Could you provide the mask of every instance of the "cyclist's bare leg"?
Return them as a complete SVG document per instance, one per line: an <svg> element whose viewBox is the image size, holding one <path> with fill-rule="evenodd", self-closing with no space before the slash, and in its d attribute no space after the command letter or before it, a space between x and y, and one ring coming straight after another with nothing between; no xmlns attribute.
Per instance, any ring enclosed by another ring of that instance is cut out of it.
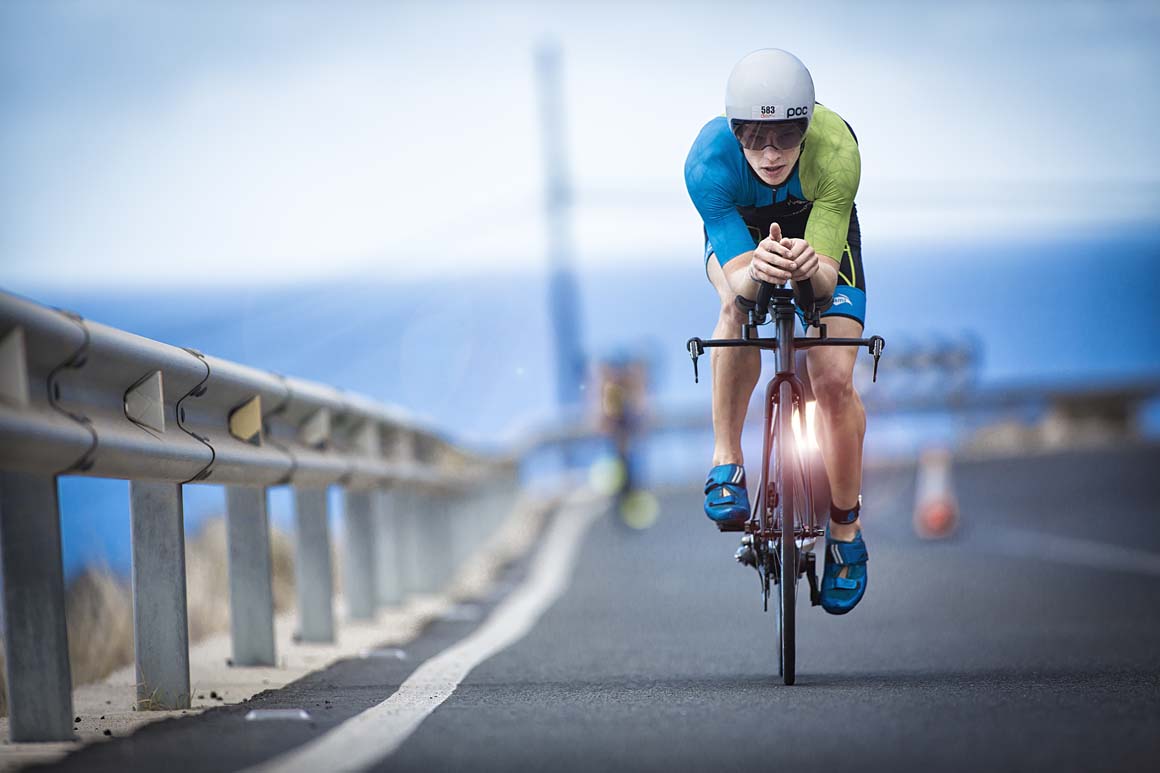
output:
<svg viewBox="0 0 1160 773"><path fill-rule="evenodd" d="M712 380L712 416L715 441L712 464L744 464L741 446L741 435L750 399L759 378L761 369L760 351L747 347L720 347L710 349L710 357ZM707 263L707 272L721 302L719 317L713 333L713 338L738 338L747 317L734 303L736 293L730 288L724 273L715 256L711 256Z"/></svg>
<svg viewBox="0 0 1160 773"><path fill-rule="evenodd" d="M851 509L857 505L862 481L862 456L866 422L865 411L852 379L854 365L859 349L852 347L820 347L808 351L808 366L811 385L817 402L817 425L820 444L831 486L833 502L839 508ZM863 328L857 321L843 317L828 317L824 319L830 338L861 338ZM829 523L831 535L838 540L852 540L861 526L857 520L850 524ZM817 328L810 328L810 335L817 335Z"/></svg>

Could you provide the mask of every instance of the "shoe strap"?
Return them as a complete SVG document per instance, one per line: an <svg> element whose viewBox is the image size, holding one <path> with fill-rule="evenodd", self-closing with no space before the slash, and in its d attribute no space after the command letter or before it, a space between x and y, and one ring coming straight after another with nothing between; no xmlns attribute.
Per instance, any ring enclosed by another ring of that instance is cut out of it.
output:
<svg viewBox="0 0 1160 773"><path fill-rule="evenodd" d="M730 464L716 466L710 471L704 487L704 493L708 494L711 489L720 486L732 487L736 486L745 487L745 474L742 465Z"/></svg>
<svg viewBox="0 0 1160 773"><path fill-rule="evenodd" d="M716 486L717 485L706 490L708 496L707 503L710 507L715 507L719 505L730 505L739 503L741 500L737 486L727 485Z"/></svg>
<svg viewBox="0 0 1160 773"><path fill-rule="evenodd" d="M846 542L831 539L827 532L826 548L828 561L837 565L858 564L868 562L868 552L860 532L853 542Z"/></svg>

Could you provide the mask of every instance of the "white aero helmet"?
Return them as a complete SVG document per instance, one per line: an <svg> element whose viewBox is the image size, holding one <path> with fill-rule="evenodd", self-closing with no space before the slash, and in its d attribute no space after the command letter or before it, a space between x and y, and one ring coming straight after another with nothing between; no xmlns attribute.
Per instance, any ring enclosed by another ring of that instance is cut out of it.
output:
<svg viewBox="0 0 1160 773"><path fill-rule="evenodd" d="M815 101L814 85L809 71L797 57L781 49L769 48L754 51L743 57L734 67L728 79L726 90L726 116L731 130L737 135L742 127L751 122L774 122L791 121L798 125L803 136L812 118ZM745 139L739 137L746 146Z"/></svg>

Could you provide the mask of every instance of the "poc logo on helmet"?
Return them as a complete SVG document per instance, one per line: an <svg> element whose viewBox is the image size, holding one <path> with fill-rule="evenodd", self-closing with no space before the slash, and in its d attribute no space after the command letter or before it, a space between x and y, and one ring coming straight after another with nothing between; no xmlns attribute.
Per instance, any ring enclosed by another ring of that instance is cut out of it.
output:
<svg viewBox="0 0 1160 773"><path fill-rule="evenodd" d="M803 107L788 108L786 118L807 117L808 115L808 106L801 106Z"/></svg>

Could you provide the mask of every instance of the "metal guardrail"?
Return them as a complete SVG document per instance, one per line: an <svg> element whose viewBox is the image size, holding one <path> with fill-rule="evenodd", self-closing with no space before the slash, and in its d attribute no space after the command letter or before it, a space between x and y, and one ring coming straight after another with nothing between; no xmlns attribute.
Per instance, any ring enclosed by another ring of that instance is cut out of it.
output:
<svg viewBox="0 0 1160 773"><path fill-rule="evenodd" d="M174 709L190 707L182 485L204 483L226 485L233 664L275 666L274 618L266 492L270 486L290 485L295 493L298 635L305 641L332 642L335 630L327 487L341 487L345 503L344 593L350 618L371 619L380 605L400 603L409 593L437 591L476 544L498 525L517 483L517 461L475 455L423 428L400 411L324 385L281 376L147 339L0 291L0 549L11 741L53 741L73 738L71 685L65 613L57 476L82 475L130 480L132 571L138 709Z"/></svg>

